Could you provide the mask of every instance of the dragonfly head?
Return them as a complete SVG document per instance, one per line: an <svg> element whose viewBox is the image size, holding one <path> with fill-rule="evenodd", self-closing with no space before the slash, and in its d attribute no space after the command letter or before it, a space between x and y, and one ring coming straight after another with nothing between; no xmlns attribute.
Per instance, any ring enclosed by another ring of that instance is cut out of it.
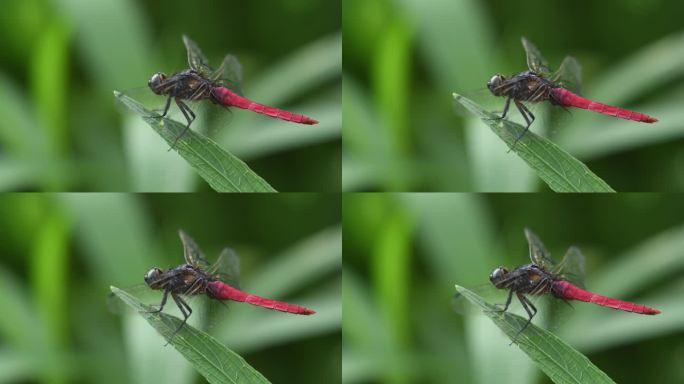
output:
<svg viewBox="0 0 684 384"><path fill-rule="evenodd" d="M158 72L153 75L152 76L148 82L148 85L151 90L156 94L161 95L162 93L162 87L167 77L164 73Z"/></svg>
<svg viewBox="0 0 684 384"><path fill-rule="evenodd" d="M506 77L500 74L496 74L488 81L487 86L487 88L495 95L499 97L500 93L498 89L503 83L506 79Z"/></svg>
<svg viewBox="0 0 684 384"><path fill-rule="evenodd" d="M144 279L146 284L151 288L154 289L158 289L162 287L159 284L160 280L160 276L161 276L163 272L160 268L155 267L151 269L145 274L145 275Z"/></svg>
<svg viewBox="0 0 684 384"><path fill-rule="evenodd" d="M509 272L508 268L502 267L498 267L490 274L489 278L492 284L497 288L502 288L507 276Z"/></svg>

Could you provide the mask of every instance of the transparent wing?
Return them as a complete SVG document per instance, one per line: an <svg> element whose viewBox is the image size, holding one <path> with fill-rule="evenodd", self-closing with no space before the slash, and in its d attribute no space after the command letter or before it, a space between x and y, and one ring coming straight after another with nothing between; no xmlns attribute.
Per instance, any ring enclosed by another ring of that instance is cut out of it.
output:
<svg viewBox="0 0 684 384"><path fill-rule="evenodd" d="M585 264L585 259L578 247L572 246L567 251L560 263L557 264L551 272L575 285L584 288Z"/></svg>
<svg viewBox="0 0 684 384"><path fill-rule="evenodd" d="M551 70L550 70L546 61L541 54L534 44L524 37L522 37L522 43L526 52L528 68L532 71L538 74L547 75L551 74Z"/></svg>
<svg viewBox="0 0 684 384"><path fill-rule="evenodd" d="M189 264L193 266L198 267L203 270L209 270L210 266L201 250L192 238L186 233L182 229L178 231L183 245L185 261Z"/></svg>
<svg viewBox="0 0 684 384"><path fill-rule="evenodd" d="M227 283L234 287L239 288L239 275L240 271L239 262L239 258L232 248L224 248L216 261L208 270L208 272L211 276Z"/></svg>
<svg viewBox="0 0 684 384"><path fill-rule="evenodd" d="M544 245L541 241L537 235L528 228L525 228L524 232L528 242L529 246L530 258L533 263L549 271L552 271L556 264L551 258L550 254L546 249Z"/></svg>
<svg viewBox="0 0 684 384"><path fill-rule="evenodd" d="M242 88L242 68L240 63L236 56L229 54L225 56L225 57L221 65L214 73L212 77L213 81L220 81L225 86L234 92L243 95Z"/></svg>
<svg viewBox="0 0 684 384"><path fill-rule="evenodd" d="M186 35L183 35L183 41L186 48L187 53L188 57L188 63L190 68L204 75L210 75L212 72L212 70L208 63L208 61L199 48L197 44Z"/></svg>
<svg viewBox="0 0 684 384"><path fill-rule="evenodd" d="M555 82L562 87L567 89L577 94L581 94L581 66L575 58L570 56L566 56L560 66L558 70L552 77L551 80Z"/></svg>

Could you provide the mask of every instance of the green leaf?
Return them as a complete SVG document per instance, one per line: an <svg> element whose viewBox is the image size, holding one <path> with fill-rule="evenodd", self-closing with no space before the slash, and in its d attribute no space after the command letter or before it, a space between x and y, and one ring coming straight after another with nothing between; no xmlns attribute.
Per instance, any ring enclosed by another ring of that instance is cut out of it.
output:
<svg viewBox="0 0 684 384"><path fill-rule="evenodd" d="M524 127L505 119L501 119L470 100L453 92L454 100L459 103L482 120L496 134L522 159L533 169L542 180L548 184L551 189L557 192L616 192L601 179L590 171L588 167L552 142L529 131L514 145L517 138L525 131Z"/></svg>
<svg viewBox="0 0 684 384"><path fill-rule="evenodd" d="M155 309L143 304L134 297L122 290L112 286L111 291L127 304L136 310L166 339L168 343L174 346L197 371L210 383L270 383L267 379L248 364L243 358L220 343L211 336L186 324L177 333L176 331L181 323L180 319L161 312L151 312Z"/></svg>
<svg viewBox="0 0 684 384"><path fill-rule="evenodd" d="M186 131L181 138L176 141L185 129L185 125L167 118L162 118L157 114L145 108L142 104L120 92L114 91L115 97L133 111L142 116L145 121L171 146L176 142L174 148L199 174L202 178L206 180L213 189L219 192L276 192L268 183L253 171L242 161L230 153L224 150L210 139L191 130Z"/></svg>
<svg viewBox="0 0 684 384"><path fill-rule="evenodd" d="M470 302L482 308L483 312L524 352L528 355L537 366L541 370L555 383L614 383L606 374L599 369L585 356L565 343L553 334L532 324L527 327L522 333L518 332L527 323L527 319L517 315L506 312L501 312L500 308L486 302L481 297L462 287L455 285L456 290Z"/></svg>

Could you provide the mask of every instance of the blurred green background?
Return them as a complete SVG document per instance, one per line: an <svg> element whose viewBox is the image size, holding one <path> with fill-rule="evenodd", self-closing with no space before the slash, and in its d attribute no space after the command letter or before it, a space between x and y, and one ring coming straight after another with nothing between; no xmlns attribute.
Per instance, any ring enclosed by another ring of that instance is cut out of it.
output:
<svg viewBox="0 0 684 384"><path fill-rule="evenodd" d="M684 382L684 334L684 279L680 276L684 270L684 203L679 195L625 194L617 196L496 195L440 194L379 194L357 193L343 198L344 261L343 284L343 383L550 383L517 347L476 308L467 317L454 313L451 302L455 283L470 288L488 284L488 274L499 265L515 267L529 262L528 247L522 230L526 225L537 233L553 256L559 260L571 244L580 247L586 259L586 286L595 292L650 305L663 312L652 317L618 311L577 301L554 333L584 354L617 383ZM499 303L505 302L506 294L502 290Z"/></svg>
<svg viewBox="0 0 684 384"><path fill-rule="evenodd" d="M165 341L139 315L123 316L108 312L107 303L110 285L124 288L143 283L143 275L153 266L167 268L182 263L183 251L177 232L180 227L193 237L209 259L215 259L223 247L231 246L241 259L241 287L249 292L305 305L316 310L316 314L308 317L296 316L239 303L230 303L227 311L219 312L210 331L221 342L243 356L247 362L273 382L291 382L292 378L305 383L339 382L341 366L341 233L339 197L309 194L251 195L180 194L171 195L79 194L0 194L0 292L0 382L85 383L203 383L172 346L164 347Z"/></svg>
<svg viewBox="0 0 684 384"><path fill-rule="evenodd" d="M519 39L524 35L537 45L552 67L557 67L565 55L576 56L583 68L583 94L595 100L630 108L656 116L661 121L652 125L631 122L577 109L568 114L556 107L561 119L540 119L531 127L534 132L544 135L588 165L590 169L618 191L679 191L684 189L684 111L681 107L684 94L684 33L681 21L684 11L684 2L672 0L601 2L585 0L571 2L484 0L348 0L343 3L344 57L343 117L344 121L343 190L439 191L548 191L546 187L514 153L508 153L505 145L480 120L456 115L453 110L452 92L469 95L487 94L486 83L494 73L514 74L526 70L525 54ZM502 110L505 100L501 98L499 105L491 110ZM536 108L538 116L544 115L545 107Z"/></svg>
<svg viewBox="0 0 684 384"><path fill-rule="evenodd" d="M0 167L0 190L97 191L189 191L210 189L184 161L143 121L115 102L113 90L127 92L146 87L150 75L159 71L171 73L187 68L187 59L181 37L184 32L197 42L213 66L218 67L226 53L236 54L242 63L245 95L254 100L308 115L320 120L320 124L312 127L283 122L243 110L219 111L230 116L216 128L205 131L224 148L238 156L279 191L339 191L341 181L341 5L339 1L280 1L259 2L225 1L41 0L3 0L0 15L0 48L3 58L0 64ZM200 115L193 128L201 131L209 122ZM158 96L150 108L163 108L165 99ZM184 121L174 106L172 118Z"/></svg>

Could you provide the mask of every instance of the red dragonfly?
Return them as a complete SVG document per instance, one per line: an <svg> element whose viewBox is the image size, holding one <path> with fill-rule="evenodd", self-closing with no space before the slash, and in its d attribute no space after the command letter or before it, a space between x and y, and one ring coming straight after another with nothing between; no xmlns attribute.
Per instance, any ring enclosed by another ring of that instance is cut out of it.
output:
<svg viewBox="0 0 684 384"><path fill-rule="evenodd" d="M168 112L173 99L188 122L186 129L180 134L176 141L186 133L196 116L183 100L195 101L208 99L217 104L227 107L236 107L249 110L272 117L301 124L313 125L319 122L307 116L264 105L248 99L240 95L241 67L236 57L232 55L227 55L219 69L214 71L208 66L208 61L202 53L197 44L184 34L183 39L187 51L189 68L169 76L160 72L155 73L148 82L148 86L155 94L168 96L162 116L163 118ZM234 90L227 88L227 86L233 86Z"/></svg>
<svg viewBox="0 0 684 384"><path fill-rule="evenodd" d="M504 267L498 267L489 276L490 281L497 289L509 289L508 297L502 311L506 311L511 303L514 293L529 316L527 323L518 333L522 332L531 322L537 311L535 307L525 295L535 295L550 294L554 297L564 300L578 300L633 313L649 315L654 315L662 313L658 310L641 304L637 304L613 298L590 292L582 288L582 279L584 268L584 258L578 248L570 247L562 261L558 263L551 259L550 255L537 235L530 230L526 228L525 233L529 246L531 263L510 270Z"/></svg>
<svg viewBox="0 0 684 384"><path fill-rule="evenodd" d="M496 96L506 96L507 100L501 118L505 118L512 100L527 124L525 129L515 142L522 137L536 118L522 102L539 102L548 101L553 105L586 109L600 113L624 119L648 123L653 123L659 121L657 119L645 114L589 100L567 89L572 87L579 88L580 78L580 65L574 58L569 56L564 59L556 73L552 74L546 62L539 51L530 41L523 37L521 42L526 50L528 70L524 72L509 77L499 74L494 75L487 84L488 89Z"/></svg>
<svg viewBox="0 0 684 384"><path fill-rule="evenodd" d="M193 239L183 231L179 229L179 235L183 244L185 264L165 270L155 267L149 270L144 277L145 282L150 288L163 291L162 301L154 312L161 312L166 304L169 293L180 310L184 318L176 332L185 324L192 313L190 306L183 300L182 296L191 296L206 294L209 298L222 301L229 300L243 302L270 309L294 314L305 315L315 314L314 310L301 306L258 296L240 290L237 286L237 279L239 272L239 260L233 251L229 248L224 249L215 263L211 265L207 262L202 252Z"/></svg>

